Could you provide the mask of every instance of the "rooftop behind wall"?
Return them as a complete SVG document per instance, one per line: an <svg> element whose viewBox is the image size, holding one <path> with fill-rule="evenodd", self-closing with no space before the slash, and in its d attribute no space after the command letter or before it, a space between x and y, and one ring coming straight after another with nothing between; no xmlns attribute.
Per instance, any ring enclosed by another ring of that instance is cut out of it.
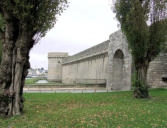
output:
<svg viewBox="0 0 167 128"><path fill-rule="evenodd" d="M63 59L63 64L66 64L81 60L91 57L98 55L103 54L107 52L108 52L108 48L109 44L110 41L108 40L104 42L90 48L79 53L72 56L70 56L66 58Z"/></svg>

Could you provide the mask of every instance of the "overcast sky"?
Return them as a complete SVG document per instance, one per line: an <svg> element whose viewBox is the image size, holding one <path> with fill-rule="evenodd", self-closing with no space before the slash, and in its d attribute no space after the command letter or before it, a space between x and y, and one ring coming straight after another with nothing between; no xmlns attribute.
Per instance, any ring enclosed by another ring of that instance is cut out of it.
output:
<svg viewBox="0 0 167 128"><path fill-rule="evenodd" d="M104 41L109 39L109 35L114 32L118 30L118 23L116 19L114 14L111 9L111 1L113 0L70 0L70 2L69 6L62 14L58 19L54 28L49 31L45 37L41 39L39 43L34 46L30 53L30 59L31 67L34 68L39 68L44 67L46 70L48 67L48 57L47 59L48 52L68 52L70 56L71 55L75 54L81 51L100 43Z"/></svg>

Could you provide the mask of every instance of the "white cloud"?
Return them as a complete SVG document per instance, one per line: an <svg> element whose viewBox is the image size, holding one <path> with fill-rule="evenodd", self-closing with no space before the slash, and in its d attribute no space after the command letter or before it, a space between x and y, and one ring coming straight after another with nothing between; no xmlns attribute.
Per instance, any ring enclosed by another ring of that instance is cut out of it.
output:
<svg viewBox="0 0 167 128"><path fill-rule="evenodd" d="M37 62L38 63L33 63L33 68L37 68L41 67L48 68L46 66L48 63L47 55L46 54L42 54L30 53L31 58L30 56L30 62ZM32 63L31 64L32 67Z"/></svg>
<svg viewBox="0 0 167 128"><path fill-rule="evenodd" d="M48 52L67 52L70 54L74 54L92 46L102 42L106 40L108 40L110 34L119 29L117 27L117 22L114 18L115 16L111 9L110 0L70 0L70 4L68 9L59 17L57 22L54 28L50 30L44 38L42 38L40 42L34 46L34 47L31 51L30 58L31 66L34 67L42 67L47 68L47 56Z"/></svg>

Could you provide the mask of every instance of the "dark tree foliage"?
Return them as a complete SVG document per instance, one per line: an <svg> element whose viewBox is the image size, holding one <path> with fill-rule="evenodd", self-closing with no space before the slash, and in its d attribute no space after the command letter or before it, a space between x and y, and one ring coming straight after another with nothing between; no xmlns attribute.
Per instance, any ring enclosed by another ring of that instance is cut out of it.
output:
<svg viewBox="0 0 167 128"><path fill-rule="evenodd" d="M167 1L165 0L117 0L115 3L115 9L114 9L117 18L120 23L122 31L126 35L129 46L132 52L133 61L136 75L135 76L135 82L133 83L134 89L134 96L137 98L145 98L149 96L148 91L147 81L146 79L147 71L150 61L154 59L160 52L163 48L165 44L166 40L167 32Z"/></svg>
<svg viewBox="0 0 167 128"><path fill-rule="evenodd" d="M2 15L0 13L0 29L4 31L4 20L2 19ZM2 43L0 39L0 61L1 63L2 55Z"/></svg>
<svg viewBox="0 0 167 128"><path fill-rule="evenodd" d="M67 0L0 0L0 40L2 43L2 59L0 69L0 115L5 116L9 116L18 115L23 112L23 97L22 97L25 78L28 72L27 70L30 66L29 61L29 52L35 43L37 43L40 38L45 35L47 31L53 27L56 21L56 16L62 13L62 11L68 6Z"/></svg>

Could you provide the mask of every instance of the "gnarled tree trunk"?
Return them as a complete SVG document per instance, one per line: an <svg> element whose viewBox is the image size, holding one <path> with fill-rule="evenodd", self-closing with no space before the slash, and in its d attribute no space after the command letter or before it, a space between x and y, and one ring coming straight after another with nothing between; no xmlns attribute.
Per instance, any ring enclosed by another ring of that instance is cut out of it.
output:
<svg viewBox="0 0 167 128"><path fill-rule="evenodd" d="M24 81L28 71L27 71L30 66L29 63L29 52L32 47L34 42L32 38L32 35L29 33L27 25L20 24L19 29L15 29L15 24L9 20L8 22L8 19L5 28L5 35L4 33L2 44L3 44L2 49L3 53L2 60L0 68L0 114L1 116L5 116L20 115L23 111L23 93Z"/></svg>

